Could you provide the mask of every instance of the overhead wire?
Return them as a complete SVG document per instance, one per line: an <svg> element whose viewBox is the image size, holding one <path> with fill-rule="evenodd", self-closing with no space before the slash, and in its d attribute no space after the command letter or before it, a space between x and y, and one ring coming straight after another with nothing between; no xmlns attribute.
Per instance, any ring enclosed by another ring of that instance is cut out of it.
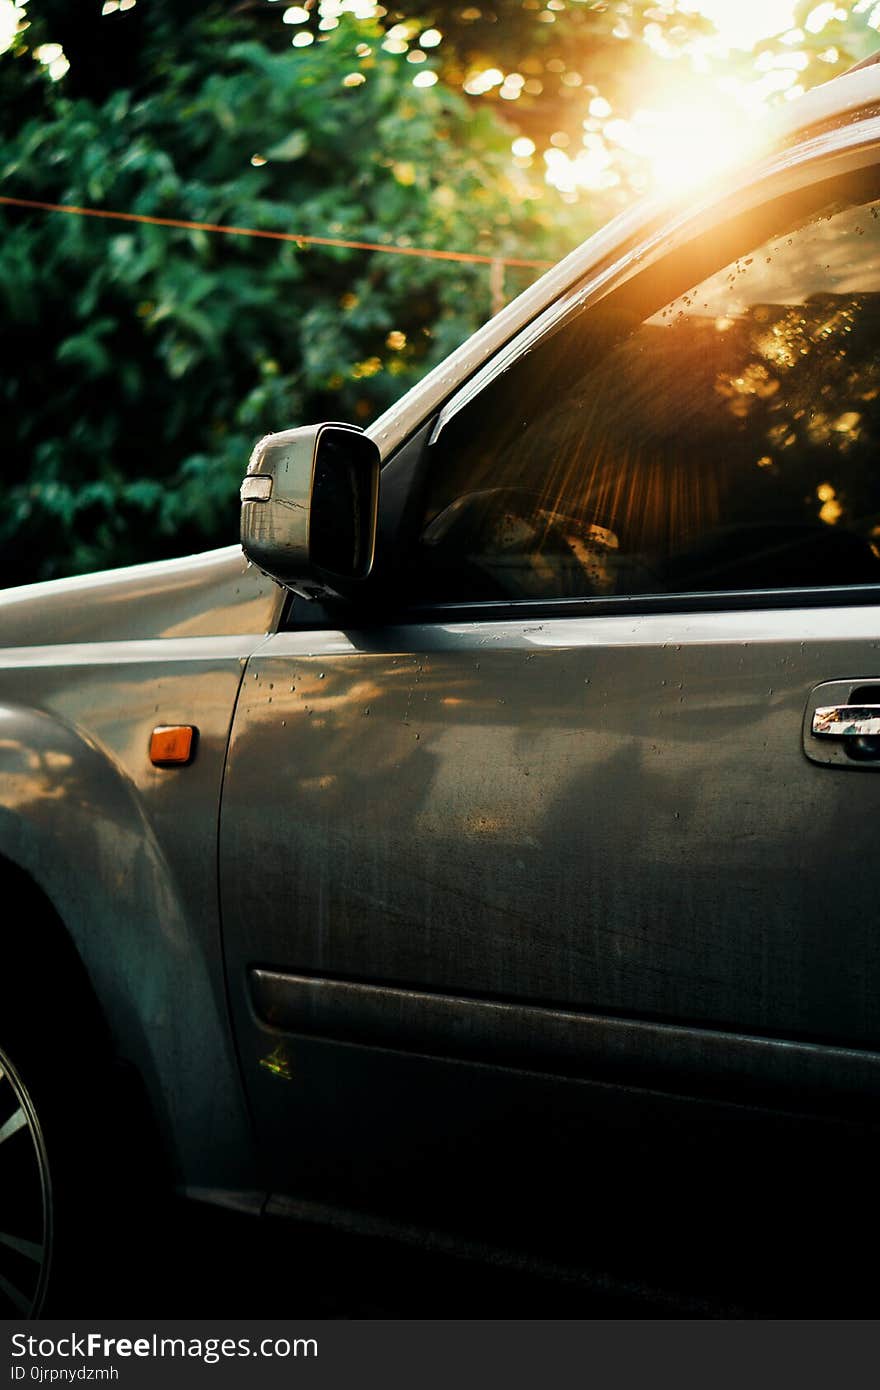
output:
<svg viewBox="0 0 880 1390"><path fill-rule="evenodd" d="M467 263L477 263L491 266L546 269L553 265L552 261L470 252L460 252L323 236L164 217L114 210L53 203L0 194L0 204L28 209L182 229L291 242L298 245L314 245L373 251L381 253Z"/></svg>

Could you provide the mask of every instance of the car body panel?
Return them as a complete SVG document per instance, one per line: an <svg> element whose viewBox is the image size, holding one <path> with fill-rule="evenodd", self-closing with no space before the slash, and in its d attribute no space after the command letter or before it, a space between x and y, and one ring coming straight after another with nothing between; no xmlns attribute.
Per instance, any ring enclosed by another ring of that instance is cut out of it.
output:
<svg viewBox="0 0 880 1390"><path fill-rule="evenodd" d="M867 984L879 962L870 883L854 872L845 827L868 822L880 787L872 775L835 777L803 758L803 712L813 686L841 671L863 676L867 649L879 650L876 610L863 608L444 623L346 633L283 633L269 639L249 663L230 745L221 840L222 889L232 975L257 962L343 979L523 1001L873 1047L880 1045L880 1002ZM242 865L259 862L259 876L243 878Z"/></svg>
<svg viewBox="0 0 880 1390"><path fill-rule="evenodd" d="M230 746L221 828L221 889L232 1007L258 1138L274 1192L407 1225L430 1219L436 1228L622 1271L637 1259L708 1269L720 1248L745 1260L763 1225L780 1220L779 1190L798 1208L823 1168L823 1191L836 1194L848 1138L867 1154L876 1107L880 1030L876 909L858 827L870 824L880 787L874 774L840 775L803 758L802 719L812 688L829 673L865 674L866 652L880 653L876 609L861 607L422 623L391 629L277 633L249 661ZM726 1197L702 1228L681 1219L707 1188ZM760 1153L760 1199L747 1176ZM834 1141L822 1116L837 1116Z"/></svg>
<svg viewBox="0 0 880 1390"><path fill-rule="evenodd" d="M238 545L192 556L38 583L0 593L0 648L91 642L100 643L158 638L196 639L268 632L276 627L284 601L284 591L246 562Z"/></svg>
<svg viewBox="0 0 880 1390"><path fill-rule="evenodd" d="M251 1140L227 1019L216 893L216 829L227 737L245 660L260 644L281 600L279 590L247 568L239 552L233 551L13 590L0 600L0 855L26 870L54 905L87 969L119 1052L142 1076L174 1171L182 1183L215 1188L250 1188L255 1180ZM190 722L199 729L198 752L192 768L160 771L148 761L150 731L156 724ZM10 913L4 930L18 930L20 922ZM127 640L111 641L112 632L125 632Z"/></svg>

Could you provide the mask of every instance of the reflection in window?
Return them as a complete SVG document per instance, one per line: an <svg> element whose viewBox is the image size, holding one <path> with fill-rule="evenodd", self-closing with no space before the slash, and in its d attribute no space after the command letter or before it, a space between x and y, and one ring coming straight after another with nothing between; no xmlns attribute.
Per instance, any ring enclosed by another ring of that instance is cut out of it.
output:
<svg viewBox="0 0 880 1390"><path fill-rule="evenodd" d="M434 453L414 579L421 595L431 599L530 598L880 583L880 404L880 228L877 204L848 208L776 237L649 314L610 303L588 312L488 386L442 433Z"/></svg>

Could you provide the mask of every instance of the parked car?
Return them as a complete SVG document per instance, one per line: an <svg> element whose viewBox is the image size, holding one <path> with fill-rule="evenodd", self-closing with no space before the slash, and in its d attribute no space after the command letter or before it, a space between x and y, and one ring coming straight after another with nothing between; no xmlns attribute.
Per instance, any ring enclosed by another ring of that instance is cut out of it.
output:
<svg viewBox="0 0 880 1390"><path fill-rule="evenodd" d="M880 1061L880 923L872 870L880 765L880 68L868 65L794 101L762 157L676 204L643 204L605 228L502 311L365 432L341 424L286 431L258 443L243 485L241 549L14 589L0 600L0 849L6 893L0 1019L0 1311L39 1311L54 1267L82 1259L121 1163L120 1129L157 1158L123 1170L122 1200L134 1208L160 1172L195 1200L343 1227L650 1288L777 1308L786 1287L845 1284L847 1251L872 1244Z"/></svg>

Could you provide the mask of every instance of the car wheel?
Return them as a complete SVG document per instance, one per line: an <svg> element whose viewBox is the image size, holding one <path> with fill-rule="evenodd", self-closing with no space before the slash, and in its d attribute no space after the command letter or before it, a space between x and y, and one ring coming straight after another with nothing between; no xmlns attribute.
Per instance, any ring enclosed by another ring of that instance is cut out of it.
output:
<svg viewBox="0 0 880 1390"><path fill-rule="evenodd" d="M12 1057L0 1047L0 1318L31 1317L39 1314L45 1298L53 1251L53 1193L43 1119L34 1097Z"/></svg>

